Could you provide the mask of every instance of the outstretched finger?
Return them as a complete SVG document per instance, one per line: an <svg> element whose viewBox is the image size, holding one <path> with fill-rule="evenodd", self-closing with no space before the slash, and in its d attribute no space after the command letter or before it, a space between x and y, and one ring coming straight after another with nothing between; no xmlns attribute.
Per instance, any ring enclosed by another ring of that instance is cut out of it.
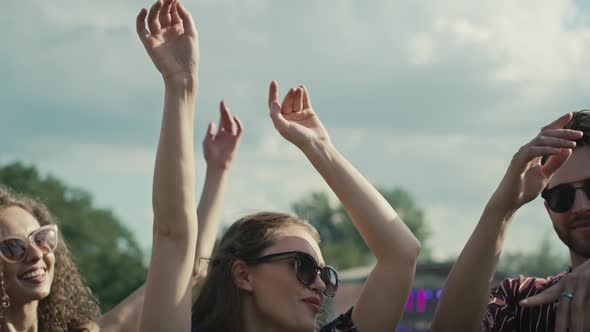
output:
<svg viewBox="0 0 590 332"><path fill-rule="evenodd" d="M543 136L560 138L568 140L575 140L573 141L580 139L584 134L584 132L578 130L566 129L549 129L542 132Z"/></svg>
<svg viewBox="0 0 590 332"><path fill-rule="evenodd" d="M151 34L156 34L160 31L161 27L158 17L159 17L159 13L162 6L162 0L157 0L152 6L150 9L147 19L148 24Z"/></svg>
<svg viewBox="0 0 590 332"><path fill-rule="evenodd" d="M305 109L312 108L309 95L307 89L304 85L299 86L303 89L303 108Z"/></svg>
<svg viewBox="0 0 590 332"><path fill-rule="evenodd" d="M241 121L238 117L234 115L233 117L235 122L237 126L237 129L236 136L239 137L242 135L243 129L243 125Z"/></svg>
<svg viewBox="0 0 590 332"><path fill-rule="evenodd" d="M574 114L570 112L563 115L551 123L541 129L542 132L551 129L558 129L562 128L572 119L573 115Z"/></svg>
<svg viewBox="0 0 590 332"><path fill-rule="evenodd" d="M566 285L564 277L558 283L552 286L546 290L541 293L534 296L529 297L520 301L519 304L522 307L532 307L552 303L559 299Z"/></svg>
<svg viewBox="0 0 590 332"><path fill-rule="evenodd" d="M145 45L146 42L150 35L149 31L146 29L145 20L145 19L147 15L147 9L143 8L142 8L138 15L136 19L136 30L139 37L143 44Z"/></svg>
<svg viewBox="0 0 590 332"><path fill-rule="evenodd" d="M236 131L235 124L234 124L232 115L231 115L227 106L224 100L222 100L220 104L220 129L232 134L233 135L235 135Z"/></svg>
<svg viewBox="0 0 590 332"><path fill-rule="evenodd" d="M182 21L184 32L192 36L196 36L197 32L196 31L196 27L192 16L189 11L185 8L181 2L180 1L177 3L178 9L178 13Z"/></svg>
<svg viewBox="0 0 590 332"><path fill-rule="evenodd" d="M269 89L268 101L269 109L274 102L279 103L278 94L278 82L274 80L272 80Z"/></svg>
<svg viewBox="0 0 590 332"><path fill-rule="evenodd" d="M531 145L538 146L549 146L559 148L573 148L576 146L576 142L572 140L564 139L555 137L540 135L531 141Z"/></svg>
<svg viewBox="0 0 590 332"><path fill-rule="evenodd" d="M549 156L558 155L562 150L559 148L547 146L527 146L517 154L517 157L523 165L527 164L537 158L545 157Z"/></svg>

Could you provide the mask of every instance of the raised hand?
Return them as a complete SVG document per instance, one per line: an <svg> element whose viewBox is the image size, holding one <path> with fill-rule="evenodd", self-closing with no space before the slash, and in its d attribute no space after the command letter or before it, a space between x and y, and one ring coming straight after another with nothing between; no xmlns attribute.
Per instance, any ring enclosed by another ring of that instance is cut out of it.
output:
<svg viewBox="0 0 590 332"><path fill-rule="evenodd" d="M301 149L305 148L307 145L322 141L329 142L330 139L326 130L312 108L309 96L307 90L303 85L295 89L291 88L284 98L282 104L279 103L278 94L278 85L276 81L272 81L269 90L269 97L268 101L270 110L270 115L274 125L278 132L286 139Z"/></svg>
<svg viewBox="0 0 590 332"><path fill-rule="evenodd" d="M198 36L192 16L178 0L158 0L148 12L144 7L137 16L136 25L138 35L151 59L164 78L165 82L196 80L199 59ZM149 31L145 26L146 15Z"/></svg>
<svg viewBox="0 0 590 332"><path fill-rule="evenodd" d="M538 196L546 186L552 175L572 155L572 150L576 145L575 141L583 136L582 132L562 128L572 119L572 113L567 113L542 129L536 137L528 143L520 148L513 158L503 179L491 200L495 204L499 204L503 208L514 211ZM540 164L543 157L548 158L544 164Z"/></svg>
<svg viewBox="0 0 590 332"><path fill-rule="evenodd" d="M215 134L216 127L214 122L209 123L206 136L203 142L204 157L209 167L214 167L225 170L231 165L236 151L239 145L243 129L242 124L237 116L231 115L224 101L220 102L220 115L219 128Z"/></svg>

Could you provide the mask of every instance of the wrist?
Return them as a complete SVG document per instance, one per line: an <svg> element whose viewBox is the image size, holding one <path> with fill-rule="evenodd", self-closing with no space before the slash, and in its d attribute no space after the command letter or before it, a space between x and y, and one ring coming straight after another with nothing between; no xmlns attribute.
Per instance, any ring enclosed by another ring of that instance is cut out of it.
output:
<svg viewBox="0 0 590 332"><path fill-rule="evenodd" d="M191 92L196 95L198 87L198 79L196 75L180 75L168 77L164 77L164 82L166 90L178 91L187 92Z"/></svg>
<svg viewBox="0 0 590 332"><path fill-rule="evenodd" d="M228 172L229 168L229 166L225 167L218 165L214 165L208 162L207 165L206 171L206 175L209 177L222 178L226 176Z"/></svg>
<svg viewBox="0 0 590 332"><path fill-rule="evenodd" d="M518 207L512 204L508 204L508 203L502 200L497 197L497 193L495 193L490 200L489 200L484 209L484 214L491 215L495 216L497 220L498 219L505 221L510 221L518 209Z"/></svg>
<svg viewBox="0 0 590 332"><path fill-rule="evenodd" d="M336 148L329 139L326 140L322 139L317 140L313 140L299 147L300 149L305 155L312 163L324 159L332 159L332 155L333 156L338 153Z"/></svg>
<svg viewBox="0 0 590 332"><path fill-rule="evenodd" d="M306 141L299 145L298 148L306 155L312 155L320 153L324 153L330 150L336 149L335 147L329 138L320 138L318 139L314 139Z"/></svg>

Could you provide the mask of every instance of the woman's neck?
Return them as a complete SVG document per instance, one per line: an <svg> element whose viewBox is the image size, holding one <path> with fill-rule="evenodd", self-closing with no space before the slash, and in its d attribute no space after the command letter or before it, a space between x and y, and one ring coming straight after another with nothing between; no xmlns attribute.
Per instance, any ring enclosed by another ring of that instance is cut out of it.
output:
<svg viewBox="0 0 590 332"><path fill-rule="evenodd" d="M38 317L37 315L38 301L32 301L27 303L18 305L12 304L8 309L5 320L2 327L2 331L34 332L38 332Z"/></svg>
<svg viewBox="0 0 590 332"><path fill-rule="evenodd" d="M255 309L254 305L250 302L247 299L244 303L242 312L243 322L243 332L288 332L285 328L270 320Z"/></svg>

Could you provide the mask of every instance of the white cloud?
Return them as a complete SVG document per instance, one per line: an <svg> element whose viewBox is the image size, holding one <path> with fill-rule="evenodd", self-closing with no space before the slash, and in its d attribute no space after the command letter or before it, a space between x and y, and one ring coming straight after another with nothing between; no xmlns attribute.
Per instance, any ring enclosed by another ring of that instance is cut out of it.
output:
<svg viewBox="0 0 590 332"><path fill-rule="evenodd" d="M218 99L225 97L232 110L244 120L246 137L229 181L223 220L228 223L245 213L263 209L288 209L291 202L312 190L327 190L326 186L297 149L284 142L270 125L266 108L266 91L270 79L278 79L283 92L286 87L305 82L311 89L312 100L338 147L371 181L384 186L398 185L410 191L426 211L435 231L431 244L439 249L439 258L458 252L478 218L481 209L501 177L514 151L560 113L585 106L590 87L585 70L590 64L590 28L588 10L569 0L481 1L454 0L376 1L361 4L351 1L305 1L295 4L271 1L204 0L187 3L199 26L201 51L201 83L197 117L198 141L206 121L217 120ZM161 80L134 34L134 18L140 7L152 5L144 1L125 2L109 0L95 3L68 1L12 1L0 16L5 24L5 43L14 47L0 49L0 85L10 103L0 112L19 128L0 133L0 140L12 143L0 161L27 159L72 184L91 190L100 205L111 206L138 234L143 243L149 243L151 218L150 197L156 131L144 130L147 111L162 108ZM62 107L84 114L126 113L118 124L97 123L79 115L75 121L65 113L43 115L43 125L31 126L31 108L54 109ZM541 215L524 210L507 241L507 248L516 249L531 245L519 240ZM105 141L119 129L122 142L127 135L135 144L111 143L85 137L84 128L104 133ZM23 26L21 16L12 13L26 13L35 19Z"/></svg>

